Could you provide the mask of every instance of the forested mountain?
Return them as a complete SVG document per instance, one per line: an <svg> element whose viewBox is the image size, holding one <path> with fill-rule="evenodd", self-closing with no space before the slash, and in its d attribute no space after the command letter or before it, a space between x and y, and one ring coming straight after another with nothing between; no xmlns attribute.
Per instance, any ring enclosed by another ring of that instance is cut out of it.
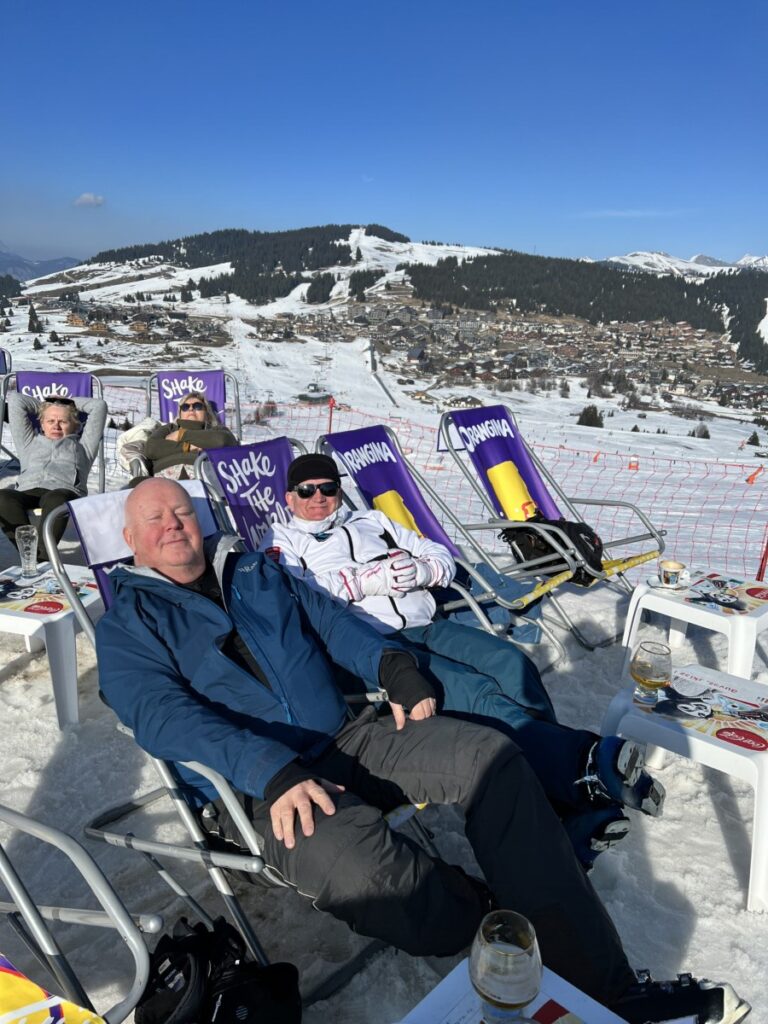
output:
<svg viewBox="0 0 768 1024"><path fill-rule="evenodd" d="M680 278L623 270L611 265L509 252L460 262L450 256L434 266L408 264L406 268L418 297L438 305L445 304L476 309L490 309L511 304L521 312L541 311L554 315L575 315L591 322L626 321L665 319L672 322L685 320L694 327L717 331L729 328L733 340L739 344L739 356L753 361L758 369L768 370L768 347L755 330L765 313L768 284L764 273L752 271L718 275L693 283Z"/></svg>
<svg viewBox="0 0 768 1024"><path fill-rule="evenodd" d="M203 297L231 292L260 305L286 295L303 280L301 273L350 264L354 258L347 240L354 225L331 225L276 232L265 232L229 229L189 236L179 239L100 252L91 262L125 262L156 255L191 269L227 262L233 263L233 272L210 278L204 277L197 283ZM389 240L408 241L406 237L379 225L371 224L366 227L366 233ZM323 282L314 285L308 298L309 302L326 301L321 297L331 290L324 274Z"/></svg>
<svg viewBox="0 0 768 1024"><path fill-rule="evenodd" d="M269 274L281 270L288 274L351 262L352 254L346 241L353 225L331 225L276 232L249 231L244 229L226 229L189 236L179 239L102 251L89 262L125 262L154 255L159 255L180 265L193 268L231 261L233 264L247 266L252 273Z"/></svg>
<svg viewBox="0 0 768 1024"><path fill-rule="evenodd" d="M8 298L21 294L21 288L19 280L9 274L4 274L0 276L0 298Z"/></svg>

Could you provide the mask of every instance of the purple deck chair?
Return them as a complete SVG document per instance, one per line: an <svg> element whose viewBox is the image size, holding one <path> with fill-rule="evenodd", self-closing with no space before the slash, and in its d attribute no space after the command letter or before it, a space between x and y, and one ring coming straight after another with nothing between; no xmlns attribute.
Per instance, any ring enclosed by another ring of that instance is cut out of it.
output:
<svg viewBox="0 0 768 1024"><path fill-rule="evenodd" d="M195 463L194 474L205 482L222 528L229 530L233 527L243 540L248 550L255 551L265 533L275 521L287 522L290 516L286 508L284 499L288 467L296 454L306 452L302 444L286 437L244 445L226 447L201 453Z"/></svg>
<svg viewBox="0 0 768 1024"><path fill-rule="evenodd" d="M275 885L285 884L265 867L261 854L261 844L227 780L211 769L196 762L187 762L188 766L212 782L232 815L241 834L241 844L250 854L220 853L210 848L208 840L187 800L173 765L148 754L163 784L158 788L99 814L85 830L89 837L144 853L170 887L189 904L200 919L212 926L211 917L155 858L161 855L202 865L207 871L233 922L242 935L252 957L262 963L268 962L263 949L225 874L224 869L264 874ZM108 573L118 562L130 562L132 554L122 535L125 502L132 492L121 490L77 499L52 512L44 525L44 537L54 574L71 604L85 635L95 647L94 627L67 575L51 532L57 515L69 513L76 528L85 561L93 572L107 609L114 599ZM164 797L170 797L191 841L191 846L143 839L110 828L129 815L140 811ZM218 527L202 481L179 481L189 493L204 536L218 532Z"/></svg>
<svg viewBox="0 0 768 1024"><path fill-rule="evenodd" d="M8 392L13 384L17 392L31 397L40 402L56 397L67 398L81 397L79 398L102 397L101 381L92 374L84 372L30 371L16 371L5 376L2 381L2 396L0 400L4 410ZM105 490L105 464L104 441L102 436L97 457L100 493ZM3 418L0 414L0 446L2 448Z"/></svg>
<svg viewBox="0 0 768 1024"><path fill-rule="evenodd" d="M156 372L149 377L146 387L146 416L152 416L153 394L157 394L155 405L159 412L159 419L165 423L172 421L177 415L179 399L191 392L198 392L204 395L211 405L223 425L228 425L226 416L227 404L227 385L229 387L233 412L233 421L230 428L238 439L242 433L238 380L228 371L220 370L192 370L184 368Z"/></svg>
<svg viewBox="0 0 768 1024"><path fill-rule="evenodd" d="M663 536L637 507L625 501L602 499L568 497L525 443L511 410L501 405L446 412L442 415L439 430L440 445L449 451L465 478L493 517L513 528L530 528L529 517L538 512L549 520L568 519L578 522L582 517L575 506L580 505L612 507L638 519L644 531L634 535L606 540L605 549L652 541L653 549L617 558L603 560L603 574L595 573L568 539L556 526L538 526L539 531L545 530L550 541L556 540L577 566L593 577L595 583L616 577L625 589L632 590L622 574L627 570L657 557L664 549ZM569 619L567 624L581 644L585 638ZM564 617L563 608L555 601L558 613Z"/></svg>
<svg viewBox="0 0 768 1024"><path fill-rule="evenodd" d="M452 510L406 459L395 436L390 429L382 425L325 435L318 440L318 448L336 458L353 482L362 501L367 507L377 509L402 525L446 547L460 568L448 599L440 609L446 613L471 609L479 625L488 631L512 640L506 633L508 621L494 624L485 611L495 605L512 612L524 621L528 621L521 612L571 574L568 569L551 580L540 582L519 579L510 573L511 561L502 561L487 552L476 539L475 532L488 529L488 524L462 524ZM425 493L460 539L461 548L450 538L425 498ZM561 655L562 645L538 618L535 625L542 629Z"/></svg>

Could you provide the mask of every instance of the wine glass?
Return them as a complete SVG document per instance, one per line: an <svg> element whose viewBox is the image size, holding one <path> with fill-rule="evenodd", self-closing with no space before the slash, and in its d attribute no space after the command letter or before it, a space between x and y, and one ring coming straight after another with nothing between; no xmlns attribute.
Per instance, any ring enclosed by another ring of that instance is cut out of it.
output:
<svg viewBox="0 0 768 1024"><path fill-rule="evenodd" d="M469 976L473 987L482 1001L483 1021L487 1024L499 1024L513 1020L518 1024L534 1024L529 1018L514 1012L522 1010L537 996L541 985L542 963L534 928L524 916L510 910L496 910L484 916L474 939L469 960Z"/></svg>
<svg viewBox="0 0 768 1024"><path fill-rule="evenodd" d="M662 643L645 641L637 645L630 662L630 675L636 683L632 699L637 703L650 706L657 704L658 690L671 684L672 667L670 647Z"/></svg>

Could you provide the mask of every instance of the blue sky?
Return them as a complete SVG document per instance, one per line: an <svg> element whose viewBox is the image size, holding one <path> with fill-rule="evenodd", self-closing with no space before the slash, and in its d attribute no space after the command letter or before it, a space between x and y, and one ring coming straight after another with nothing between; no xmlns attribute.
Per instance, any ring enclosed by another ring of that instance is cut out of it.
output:
<svg viewBox="0 0 768 1024"><path fill-rule="evenodd" d="M333 222L385 224L416 239L500 246L549 255L602 257L639 249L661 249L682 257L702 251L726 259L768 252L768 140L764 70L768 8L761 0L644 0L640 3L562 0L339 0L266 3L261 0L95 2L41 0L1 5L3 109L0 126L0 246L33 257L90 255L102 248L228 227L270 230Z"/></svg>

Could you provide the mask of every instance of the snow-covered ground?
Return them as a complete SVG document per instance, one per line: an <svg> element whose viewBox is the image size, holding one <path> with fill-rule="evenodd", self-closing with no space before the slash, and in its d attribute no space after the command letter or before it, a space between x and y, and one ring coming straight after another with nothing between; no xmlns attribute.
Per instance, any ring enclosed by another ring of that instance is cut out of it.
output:
<svg viewBox="0 0 768 1024"><path fill-rule="evenodd" d="M601 857L591 878L622 933L632 962L667 977L679 970L729 980L752 1005L755 1024L768 1023L768 915L746 913L745 898L749 867L752 795L744 784L674 757L660 774L669 793L664 817L654 821L635 814L632 833L617 849ZM78 638L81 725L62 734L57 729L45 654L26 654L20 637L1 635L0 710L3 725L2 802L81 837L83 824L100 809L155 784L136 747L115 732L113 715L98 700L95 660L83 637ZM237 374L243 395L255 403L270 394L277 402L289 402L315 378L341 402L376 417L401 417L404 433L409 424L436 426L437 412L408 395L420 385L400 385L386 367L382 374L397 403L395 408L371 376L366 341L330 345L310 337L279 343L252 342L246 320L254 309L238 309L235 299L225 310L220 300L197 301L198 312L223 315L233 344L209 352L209 365L223 365ZM759 463L743 443L755 427L735 413L711 407L710 441L686 437L693 424L666 411L648 412L644 420L609 399L596 401L610 415L603 430L575 427L575 416L585 403L585 392L572 381L570 398L514 392L508 396L529 439L549 448L674 460L681 466ZM362 943L292 894L242 886L239 890L271 956L296 960L308 988ZM437 981L436 966L385 950L341 993L305 1012L306 1022L393 1024ZM545 680L563 722L598 729L603 712L621 684L622 652L618 645L588 653L569 641L565 660ZM3 345L12 349L15 368L44 368L57 359L87 367L97 354L111 365L137 368L137 347L127 338L102 349L96 339L66 326L64 315L52 314L46 329L79 334L81 346L33 352L24 311L18 310ZM110 1004L127 974L128 960L116 939L65 926L60 937L102 1008ZM136 854L88 844L131 909L160 909L170 925L184 911ZM41 902L77 902L83 899L67 867L26 840L10 836L6 846ZM567 596L568 609L586 630L622 631L627 599L605 589ZM725 667L725 642L713 634L694 628L674 660ZM712 478L705 473L687 472L686 536L695 534L711 500ZM749 491L755 525L741 563L756 572L762 523L768 506L764 472ZM5 924L0 922L0 947L33 975L40 973ZM453 857L462 851L450 821L439 840ZM759 679L768 683L768 648L762 643L754 666ZM0 538L0 570L14 561L14 551ZM138 392L126 391L125 408L138 409ZM168 813L155 819L159 833L171 829ZM198 893L203 891L200 875L184 871ZM661 623L646 625L647 636L661 636ZM472 389L479 400L499 400L481 389ZM118 389L110 390L110 402L118 412ZM714 559L719 548L716 533L709 544ZM625 473L619 486L629 486L636 477ZM445 402L456 389L435 396ZM65 556L74 546L64 539ZM154 347L147 363L158 360ZM460 504L462 490L451 491ZM629 432L636 423L645 433Z"/></svg>
<svg viewBox="0 0 768 1024"><path fill-rule="evenodd" d="M632 962L665 977L679 970L730 980L753 1005L755 1022L768 1020L768 917L744 910L749 867L752 797L746 785L676 758L660 773L668 792L665 815L657 821L633 814L633 831L619 848L599 858L592 879L618 926ZM2 758L3 802L80 837L89 816L155 783L134 745L115 732L113 716L98 700L94 656L82 636L78 640L81 725L62 734L57 729L45 655L25 655L21 638L2 636L0 644L5 663L0 690L4 738ZM360 946L360 941L312 910L293 894L238 887L271 956L297 961L308 987ZM436 983L435 966L389 950L380 954L347 989L305 1013L307 1022L393 1024ZM622 652L618 645L588 654L569 642L567 659L545 679L563 722L596 729L609 700L619 687ZM97 1006L107 1006L126 977L129 962L116 939L69 927L60 930L61 941L96 993ZM171 923L185 909L165 891L138 855L87 843L121 895L133 910L160 910ZM12 838L6 846L41 902L81 904L83 892L64 863L24 839ZM586 628L621 629L626 602L605 591L569 598L569 607ZM711 634L692 629L690 639L676 655L677 660L723 665L724 645ZM3 923L0 927L0 947L33 974L40 974ZM202 892L202 873L182 872L197 893ZM758 677L768 683L764 650L757 663ZM450 834L445 847L454 854L461 848ZM167 831L168 814L159 816L158 830ZM661 636L659 626L646 628L649 636Z"/></svg>

